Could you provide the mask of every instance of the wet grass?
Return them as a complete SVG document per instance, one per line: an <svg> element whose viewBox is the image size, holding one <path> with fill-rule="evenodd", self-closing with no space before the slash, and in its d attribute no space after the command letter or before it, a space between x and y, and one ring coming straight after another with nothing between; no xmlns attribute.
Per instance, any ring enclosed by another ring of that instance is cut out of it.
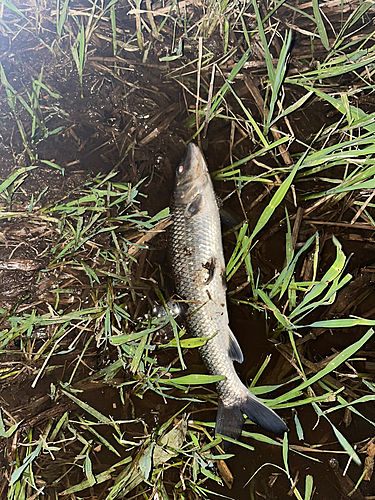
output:
<svg viewBox="0 0 375 500"><path fill-rule="evenodd" d="M373 338L374 310L352 313L349 302L341 315L333 310L344 287L354 280L340 236L321 234L320 227L343 227L361 242L372 240L374 228L374 115L366 101L373 93L374 44L372 31L368 26L372 3L363 1L347 13L343 5L327 14L316 0L309 11L280 1L266 12L265 5L211 2L196 10L188 3L155 8L148 2L129 2L125 24L123 8L117 1L83 4L67 0L58 2L52 13L47 4L14 5L2 0L2 37L16 37L21 25L54 59L57 66L68 64L75 69L71 78L83 99L89 87L84 82L100 54L106 79L120 82L134 93L148 85L126 77L137 64L160 66L163 76L179 85L186 105L184 138L214 142L217 124L222 124L227 157L215 166L214 179L225 182L226 201L237 196L244 213L243 221L226 236L233 247L226 268L230 301L245 309L259 311L273 330L269 336L285 362L281 374L270 374L269 358L262 360L249 389L286 417L293 433L282 441L244 429L240 445L249 453L264 443L281 450L278 463L261 463L248 479L251 484L266 466L280 471L290 483L289 496L306 500L313 498L318 479L309 472L298 485L295 479L300 470L289 463L296 453L317 463L316 451L345 456L348 462L363 465L357 443L351 441L334 416L348 412L371 426L375 424L361 408L375 403L373 375L365 366L371 355L362 349ZM27 386L38 391L35 401L1 409L0 432L4 449L2 493L11 499L46 497L81 498L94 494L106 500L134 495L150 498L216 498L211 481L231 487L234 479L228 467L238 448L224 454L221 437L212 437L213 423L196 418L197 407L213 408L216 400L212 384L219 378L186 370L188 353L204 341L189 338L182 323L176 320L164 287L165 271L152 262L147 271L146 258L169 223L167 208L150 215L143 208L147 180L126 183L118 179L121 161L136 171L134 156L138 144L145 148L159 133L157 126L150 135L132 136L139 126L113 130L107 142L115 143L118 155L107 175L93 175L84 185L60 194L52 203L42 203L44 191L32 193L26 210L17 203L32 172L48 167L65 174L61 159L36 148L63 134L76 136L78 149L85 142L74 133L74 120L64 109L47 66L36 67L30 77L14 84L4 61L0 67L3 130L12 148L14 164L0 184L1 219L10 224L23 219L48 231L48 244L38 257L48 260L36 270L36 294L21 294L11 306L3 304L0 336L1 380L16 392ZM256 256L267 240L267 232L285 227L284 263L270 275ZM302 347L327 331L348 335L347 344L317 360ZM316 103L325 103L334 116L310 136L301 135L297 120L308 120L309 109ZM176 403L173 416L160 415L157 423L139 414L137 402L147 399L152 392L164 403ZM300 416L299 410L307 407L317 420L327 422L334 447L324 447ZM102 410L99 402L89 396L94 389L113 390L128 416ZM255 185L261 209L255 220L243 194ZM364 469L352 491L358 493L375 456L366 451ZM162 315L151 314L155 300L164 307ZM166 342L159 341L159 332L169 327L170 334ZM7 265L22 266L10 254ZM98 352L108 353L104 362L98 362ZM258 82L247 68L257 67ZM228 489L221 489L221 497L231 497ZM261 47L261 56L254 57L254 47ZM130 67L126 58L137 52ZM44 36L47 23L52 36ZM5 127L12 120L17 129ZM332 245L327 257L326 240ZM370 440L370 431L360 439Z"/></svg>

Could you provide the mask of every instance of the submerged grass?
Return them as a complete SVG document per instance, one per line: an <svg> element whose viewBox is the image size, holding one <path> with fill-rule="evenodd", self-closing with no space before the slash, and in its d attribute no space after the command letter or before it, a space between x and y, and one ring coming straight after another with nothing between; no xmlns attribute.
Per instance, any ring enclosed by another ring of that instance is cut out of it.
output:
<svg viewBox="0 0 375 500"><path fill-rule="evenodd" d="M374 319L347 314L330 319L323 312L336 303L340 290L353 280L340 237L331 234L332 255L326 263L321 234L310 228L302 234L297 248L293 209L303 202L308 215L321 206L342 206L374 188L374 116L362 102L373 92L374 36L360 24L373 7L369 1L356 5L351 13L335 11L343 19L337 31L328 22L324 7L314 0L309 13L281 1L265 14L263 2L243 4L213 1L204 4L198 17L187 1L156 9L148 2L129 2L128 18L135 20L128 37L121 23L123 5L116 1L78 5L70 0L58 1L53 15L36 9L31 14L5 0L0 0L3 7L0 23L5 33L15 36L20 22L30 30L30 18L35 22L35 35L57 59L64 56L75 69L81 97L85 96L84 78L100 40L109 43L113 70L105 75L135 92L141 83L125 80L123 66L127 53L139 49L145 69L154 50L167 69L166 74L180 84L191 119L186 124L200 143L216 124L230 124L228 157L214 174L214 178L235 185L227 199L236 193L242 204L244 190L257 184L271 191L256 220L245 220L233 231L236 237L227 267L227 279L232 287L228 295L233 302L262 312L273 327L273 338L290 371L274 385L257 385L269 369L268 358L260 363L249 389L286 415L299 440L315 439L296 411L302 405L332 428L332 439L349 460L361 465L360 454L331 416L347 410L374 426L360 405L373 403L375 390L369 374L361 372L362 347L373 337ZM196 403L214 403L216 398L209 388L219 377L185 372L188 349L199 348L203 340L188 338L156 283L154 268L146 276L138 273L139 262L153 244L153 235L166 227L167 208L152 216L141 209L142 183L122 183L114 170L106 176L100 175L51 204L39 207L43 195L31 200L27 218L39 224L47 224L52 235L48 250L49 264L39 270L39 281L48 280L49 288L30 304L21 299L11 308L2 308L0 352L7 365L0 378L16 385L29 369L32 373L31 388L41 391L39 406L1 411L0 434L3 440L14 440L3 487L10 499L85 495L84 490L94 488L107 500L129 496L133 491L149 498L216 498L208 480L231 485L232 477L220 462L234 457L222 451L222 439L207 432L214 424L190 418ZM35 146L67 129L66 125L50 126L62 109L44 104L47 99L62 99L46 80L46 67L39 68L28 83L15 88L4 65L0 65L0 76L7 117L14 119L21 142L20 152L27 153L26 166L17 165L0 185L1 219L13 221L26 215L12 206L28 175L42 165L62 170L58 158L42 158L35 153ZM236 443L251 452L262 442L280 448L279 464L264 463L251 473L250 482L266 467L276 467L290 482L290 495L306 500L312 498L317 479L309 473L297 488L289 454L301 453L286 435L282 441L244 430L243 435L255 444ZM311 362L301 347L317 331L344 331L361 327L365 330L345 347L320 362ZM270 278L263 275L255 256L270 225L286 225L285 262ZM296 118L308 112L310 102L325 102L337 115L310 139L295 133ZM174 400L180 407L172 416L161 414L156 425L152 419L139 417L133 398L145 399L153 392L162 401ZM107 415L89 394L95 388L115 391L129 418L120 418L115 409ZM309 35L309 64L297 53L302 70L290 72L296 36ZM256 46L261 48L262 58L254 61L263 68L264 91L261 95L249 72ZM121 135L111 132L122 161L134 154L134 143L144 145L144 137L127 144ZM357 200L357 215L366 221L366 229L374 230L374 205ZM42 39L43 14L54 27L54 41ZM308 253L312 260L311 274L297 278ZM298 20L281 29L278 16L298 15ZM150 314L155 295L164 308L163 316ZM303 456L315 461L316 443L304 446ZM216 36L220 39L220 57L205 41ZM158 339L158 332L169 326L173 335L164 343ZM113 459L104 471L99 467L104 449ZM160 57L157 42L172 43L167 55ZM105 364L95 362L98 348L109 353ZM197 48L192 57L184 56L184 44ZM58 465L49 477L48 461L52 458ZM131 134L140 125L134 119L134 127L123 132ZM345 366L351 369L351 378L341 372ZM249 105L248 93L256 102L256 107ZM174 357L161 361L173 348ZM47 393L43 379L51 380ZM231 44L233 32L241 35Z"/></svg>

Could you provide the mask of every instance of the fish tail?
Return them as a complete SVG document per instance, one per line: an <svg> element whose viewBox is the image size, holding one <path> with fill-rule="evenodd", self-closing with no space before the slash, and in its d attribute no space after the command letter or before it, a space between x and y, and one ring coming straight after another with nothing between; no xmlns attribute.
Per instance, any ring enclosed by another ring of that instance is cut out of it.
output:
<svg viewBox="0 0 375 500"><path fill-rule="evenodd" d="M252 421L267 430L275 434L280 435L288 431L288 428L283 420L271 409L247 390L247 394L244 399L233 405L226 405L219 399L218 409L215 430L215 434L220 434L237 440L241 434L244 422L244 414Z"/></svg>

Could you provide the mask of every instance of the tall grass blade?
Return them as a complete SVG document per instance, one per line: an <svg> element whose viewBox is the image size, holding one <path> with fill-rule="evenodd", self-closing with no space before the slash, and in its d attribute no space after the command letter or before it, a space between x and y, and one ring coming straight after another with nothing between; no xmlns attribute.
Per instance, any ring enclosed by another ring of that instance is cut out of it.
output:
<svg viewBox="0 0 375 500"><path fill-rule="evenodd" d="M249 122L254 129L258 136L264 147L264 148L268 148L269 144L265 136L267 134L263 134L260 129L258 125L252 116L250 112L245 106L242 101L235 92L233 88L230 85L229 89L230 87L231 92L241 107L247 118Z"/></svg>
<svg viewBox="0 0 375 500"><path fill-rule="evenodd" d="M366 333L362 338L345 349L341 352L334 358L321 370L309 379L298 386L294 389L284 394L273 400L273 403L277 404L294 398L295 394L309 387L314 383L323 378L330 373L335 370L343 363L352 356L371 338L374 333L374 329L369 329Z"/></svg>
<svg viewBox="0 0 375 500"><path fill-rule="evenodd" d="M359 125L366 129L368 132L375 133L375 125L373 116L374 114L369 115L362 110L359 106L354 106L350 105L350 111L355 120L360 120L368 118L368 120L362 123L359 121ZM319 97L327 102L344 115L346 111L341 99L337 99L334 97L324 92L320 89L315 88L308 85L302 85L307 91L315 93ZM354 126L355 122L350 125Z"/></svg>
<svg viewBox="0 0 375 500"><path fill-rule="evenodd" d="M265 53L265 57L267 69L268 76L270 80L271 86L273 89L275 85L275 70L273 65L271 53L270 53L264 29L263 24L256 1L252 2L254 9L256 18L258 26L258 32L262 43L263 49Z"/></svg>
<svg viewBox="0 0 375 500"><path fill-rule="evenodd" d="M347 318L327 320L317 321L311 324L306 325L313 328L324 328L328 329L335 328L347 328L355 326L375 326L375 320L369 320L364 318L357 317Z"/></svg>
<svg viewBox="0 0 375 500"><path fill-rule="evenodd" d="M0 4L1 4L8 8L12 11L17 15L24 19L27 23L31 23L31 21L27 19L27 18L17 7L13 2L9 2L8 0L0 0Z"/></svg>
<svg viewBox="0 0 375 500"><path fill-rule="evenodd" d="M287 62L289 57L289 53L292 37L292 32L293 31L289 30L284 40L276 70L274 73L274 79L271 85L272 89L271 97L268 114L265 126L265 130L264 134L267 135L268 133L274 112L275 106L279 95L280 89L284 80L286 72L287 66Z"/></svg>
<svg viewBox="0 0 375 500"><path fill-rule="evenodd" d="M286 473L288 477L289 479L290 477L288 461L288 453L289 449L288 442L288 435L285 431L283 439L282 455L283 453L283 461Z"/></svg>
<svg viewBox="0 0 375 500"><path fill-rule="evenodd" d="M323 45L326 50L329 51L330 49L327 32L323 21L319 6L319 1L317 0L312 0L313 10L314 15L315 17L315 21L317 25L319 35L321 39Z"/></svg>
<svg viewBox="0 0 375 500"><path fill-rule="evenodd" d="M112 420L109 418L103 415L103 414L86 403L82 401L75 396L69 392L61 388L61 392L75 403L81 408L88 413L98 420L100 422L106 424L112 424Z"/></svg>
<svg viewBox="0 0 375 500"><path fill-rule="evenodd" d="M255 237L263 228L267 223L277 208L285 197L304 159L305 155L303 155L297 163L292 169L290 173L287 178L286 178L273 196L268 206L264 210L259 218L250 238L253 241Z"/></svg>
<svg viewBox="0 0 375 500"><path fill-rule="evenodd" d="M342 447L354 461L357 465L361 465L361 461L358 455L350 444L345 437L325 415L320 408L316 403L312 403L315 410L319 416L323 416L327 420L331 426L339 442Z"/></svg>
<svg viewBox="0 0 375 500"><path fill-rule="evenodd" d="M279 299L283 296L285 292L288 288L291 280L294 274L295 268L301 256L313 243L318 241L319 237L318 233L316 233L310 237L297 253L290 261L287 266L283 269L272 288L269 295L271 298L280 292Z"/></svg>
<svg viewBox="0 0 375 500"><path fill-rule="evenodd" d="M304 95L291 105L286 108L283 112L279 114L270 122L269 127L270 128L278 121L286 116L293 113L299 109L303 107L303 106L313 94L315 92L311 90Z"/></svg>
<svg viewBox="0 0 375 500"><path fill-rule="evenodd" d="M311 290L306 295L298 306L294 309L290 315L291 319L326 302L330 300L333 295L335 295L338 288L339 283L338 281L344 269L346 262L346 257L343 251L340 243L333 235L332 241L336 247L336 257L334 262L324 275L319 283L313 286ZM336 281L336 286L332 286L318 302L312 302L316 299L325 291L330 283ZM341 286L351 279L351 275L348 275L341 284Z"/></svg>
<svg viewBox="0 0 375 500"><path fill-rule="evenodd" d="M223 100L231 85L235 79L237 75L241 70L248 59L251 53L251 49L247 49L246 51L232 69L227 79L219 91L215 95L212 100L210 115L209 120L213 118L217 109L222 103ZM205 125L204 121L196 132L193 137L194 138L199 135L202 131ZM189 121L188 125L191 126L195 124L195 117ZM201 112L205 113L205 109Z"/></svg>
<svg viewBox="0 0 375 500"><path fill-rule="evenodd" d="M351 13L349 17L346 21L339 33L332 48L334 50L338 49L345 39L345 33L354 25L358 22L360 18L366 14L369 9L373 6L372 2L366 1L359 4L357 8Z"/></svg>
<svg viewBox="0 0 375 500"><path fill-rule="evenodd" d="M57 23L56 28L59 38L61 38L63 30L63 28L68 16L68 12L69 4L70 0L64 0L64 2L61 11L60 10L60 0L59 1L56 7L56 9Z"/></svg>

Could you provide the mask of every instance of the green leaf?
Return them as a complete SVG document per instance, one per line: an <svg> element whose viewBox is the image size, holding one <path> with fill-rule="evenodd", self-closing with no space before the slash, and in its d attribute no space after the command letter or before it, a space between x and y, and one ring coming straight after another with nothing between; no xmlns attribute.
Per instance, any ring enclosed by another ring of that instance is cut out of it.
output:
<svg viewBox="0 0 375 500"><path fill-rule="evenodd" d="M267 135L270 127L270 123L272 120L276 103L279 97L280 89L284 80L287 67L287 62L289 55L289 51L292 38L292 31L288 30L286 38L284 39L282 48L280 52L278 63L274 75L274 80L272 84L272 91L268 114L265 126L265 135Z"/></svg>
<svg viewBox="0 0 375 500"><path fill-rule="evenodd" d="M288 477L289 479L290 477L288 461L288 449L289 451L288 442L288 436L287 432L284 433L283 442L283 450L282 448L283 461L286 473Z"/></svg>
<svg viewBox="0 0 375 500"><path fill-rule="evenodd" d="M297 412L296 412L294 416L294 420L296 428L297 434L299 440L302 441L304 440L304 434L302 426L298 417Z"/></svg>
<svg viewBox="0 0 375 500"><path fill-rule="evenodd" d="M163 378L163 383L172 385L176 384L183 385L203 385L211 383L215 383L225 379L225 376L217 375L197 374L185 375L187 376L178 377L168 380Z"/></svg>
<svg viewBox="0 0 375 500"><path fill-rule="evenodd" d="M0 437L7 438L8 438L7 432L6 432L2 417L1 410L0 408Z"/></svg>
<svg viewBox="0 0 375 500"><path fill-rule="evenodd" d="M254 451L255 448L245 443L230 437L218 434L216 435L220 437L225 441L234 444L235 444L244 448L251 451Z"/></svg>
<svg viewBox="0 0 375 500"><path fill-rule="evenodd" d="M12 173L7 179L0 184L0 194L3 192L16 181L19 177L24 175L28 173L29 171L33 170L39 166L31 166L29 167L23 167L19 168Z"/></svg>
<svg viewBox="0 0 375 500"><path fill-rule="evenodd" d="M148 480L152 469L152 460L155 443L153 441L148 448L147 448L142 456L139 461L139 466L141 475L143 476L146 481Z"/></svg>
<svg viewBox="0 0 375 500"><path fill-rule="evenodd" d="M311 475L307 475L305 481L305 495L304 500L311 500L312 496L313 486L313 476Z"/></svg>
<svg viewBox="0 0 375 500"><path fill-rule="evenodd" d="M213 337L205 337L201 338L197 338L181 339L180 340L179 342L182 349L189 348L196 348L201 347L201 346L206 344L208 340ZM176 339L172 339L169 343L164 345L160 346L160 348L164 348L177 347L177 344Z"/></svg>
<svg viewBox="0 0 375 500"><path fill-rule="evenodd" d="M328 328L326 329L335 328L347 328L355 326L375 326L375 320L369 320L364 318L356 317L350 317L352 318L335 319L318 321L308 325L307 326L315 328Z"/></svg>
<svg viewBox="0 0 375 500"><path fill-rule="evenodd" d="M267 223L273 214L276 209L280 204L285 197L304 159L304 154L297 163L292 169L288 177L286 178L273 196L268 206L264 210L257 222L257 223L251 235L250 239L254 240L255 236L260 232Z"/></svg>
<svg viewBox="0 0 375 500"><path fill-rule="evenodd" d="M28 454L24 459L21 466L15 469L11 476L10 485L11 486L20 479L25 470L26 470L39 455L42 448L42 441L40 441L38 445L35 449L35 450Z"/></svg>

